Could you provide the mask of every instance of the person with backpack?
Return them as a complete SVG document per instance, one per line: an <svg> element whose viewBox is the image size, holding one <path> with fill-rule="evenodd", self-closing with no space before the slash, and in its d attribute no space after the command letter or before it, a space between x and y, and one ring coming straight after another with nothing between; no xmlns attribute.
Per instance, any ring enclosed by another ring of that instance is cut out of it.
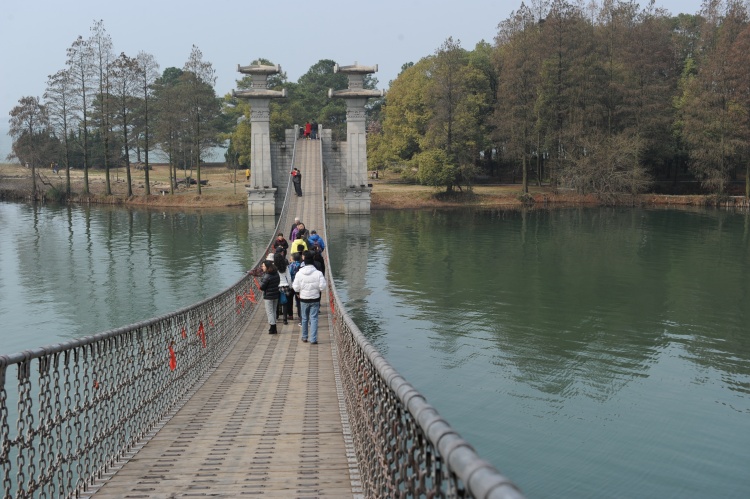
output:
<svg viewBox="0 0 750 499"><path fill-rule="evenodd" d="M322 253L325 248L325 244L322 238L318 235L316 230L312 229L308 238L308 245L311 250L316 253Z"/></svg>
<svg viewBox="0 0 750 499"><path fill-rule="evenodd" d="M274 256L274 265L277 269L279 276L279 304L277 310L277 317L282 314L284 326L288 324L288 317L292 317L292 298L293 294L291 273L289 272L288 263L285 257L277 252Z"/></svg>

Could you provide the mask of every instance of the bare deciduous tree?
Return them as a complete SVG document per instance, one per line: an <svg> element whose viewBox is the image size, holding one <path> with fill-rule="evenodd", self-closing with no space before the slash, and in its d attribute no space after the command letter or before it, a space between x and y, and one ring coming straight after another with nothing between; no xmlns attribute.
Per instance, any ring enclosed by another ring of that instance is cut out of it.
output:
<svg viewBox="0 0 750 499"><path fill-rule="evenodd" d="M152 87L159 76L158 71L159 66L152 55L141 50L136 57L138 68L138 76L141 105L138 111L141 119L141 135L143 139L145 156L145 181L146 195L150 195L149 160L149 153L151 146L151 125L149 111L150 100L152 95Z"/></svg>
<svg viewBox="0 0 750 499"><path fill-rule="evenodd" d="M36 168L42 157L44 146L43 136L47 133L48 120L45 108L40 102L38 97L29 96L19 99L19 104L10 111L9 128L9 134L14 139L12 152L8 159L16 158L31 168L32 182L32 199L36 199Z"/></svg>
<svg viewBox="0 0 750 499"><path fill-rule="evenodd" d="M70 138L70 132L76 125L74 82L69 70L61 70L48 77L47 89L44 95L51 130L62 138L64 153L64 164L66 175L66 194L70 197L71 191L70 166L71 149Z"/></svg>
<svg viewBox="0 0 750 499"><path fill-rule="evenodd" d="M93 52L88 42L79 36L67 50L67 65L74 82L74 90L78 103L77 108L81 114L78 121L80 128L77 134L82 143L84 179L84 194L90 194L88 171L90 161L89 132L90 101L93 90Z"/></svg>
<svg viewBox="0 0 750 499"><path fill-rule="evenodd" d="M111 65L112 97L116 107L115 119L122 135L123 147L122 159L126 168L127 188L128 196L133 196L130 157L130 147L132 139L130 133L132 126L132 116L140 90L139 66L136 60L122 53Z"/></svg>

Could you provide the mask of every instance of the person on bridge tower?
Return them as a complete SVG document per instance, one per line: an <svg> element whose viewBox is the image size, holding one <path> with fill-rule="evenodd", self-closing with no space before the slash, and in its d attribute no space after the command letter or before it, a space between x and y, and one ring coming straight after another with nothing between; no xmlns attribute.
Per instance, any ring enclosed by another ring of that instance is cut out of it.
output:
<svg viewBox="0 0 750 499"><path fill-rule="evenodd" d="M264 273L261 279L260 288L263 292L264 304L265 310L269 324L269 334L277 334L276 317L277 302L278 302L280 290L279 291L280 278L279 274L273 262L273 253L269 253L269 257L263 262L262 267Z"/></svg>

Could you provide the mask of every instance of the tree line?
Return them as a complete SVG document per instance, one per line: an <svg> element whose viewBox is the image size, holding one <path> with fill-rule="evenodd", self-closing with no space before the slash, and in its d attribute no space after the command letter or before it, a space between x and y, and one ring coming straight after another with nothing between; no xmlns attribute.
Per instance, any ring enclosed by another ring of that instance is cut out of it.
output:
<svg viewBox="0 0 750 499"><path fill-rule="evenodd" d="M713 194L724 195L732 181L745 177L745 195L750 197L750 26L747 6L740 0L705 0L699 13L672 16L651 2L644 8L631 1L604 0L601 4L555 0L535 0L523 4L499 25L494 44L479 42L472 51L461 48L460 41L449 38L433 53L414 64L405 64L390 88L378 120L370 121L369 162L376 167L396 169L422 183L454 190L480 176L495 177L502 175L520 181L526 193L530 182L570 188L580 193L594 193L605 198L642 192L665 180L696 179Z"/></svg>
<svg viewBox="0 0 750 499"><path fill-rule="evenodd" d="M23 96L9 114L10 134L13 138L12 152L8 159L16 158L32 168L33 188L36 194L36 166L58 163L65 172L66 184L64 195L71 195L70 167L83 168L83 194L89 194L89 169L93 167L105 169L105 194L111 195L110 169L125 166L128 195L132 195L131 158L144 164L146 194L150 194L149 171L149 152L157 148L168 155L170 167L170 178L177 179L177 167L196 169L200 194L200 157L207 149L220 143L220 132L226 128L226 122L214 90L215 72L211 64L205 61L199 48L194 45L183 68L167 68L161 75L154 56L143 51L132 57L124 53L116 56L111 39L102 21L95 21L88 38L78 36L68 49L65 67L49 76L43 100L33 96Z"/></svg>
<svg viewBox="0 0 750 499"><path fill-rule="evenodd" d="M482 178L519 181L526 193L531 182L612 198L624 194L634 194L682 180L698 180L707 191L723 196L744 175L746 196L750 196L750 27L748 8L742 0L705 0L699 13L672 15L650 3L643 8L633 1L573 2L562 0L530 0L499 23L494 43L482 41L469 51L450 36L432 55L404 64L385 97L368 103L368 161L372 167L393 170L414 181L452 191ZM178 169L197 171L199 194L201 158L211 146L227 145L226 162L233 168L250 167L250 103L229 94L219 99L214 91L215 71L194 45L183 68L168 67L160 74L154 57L144 51L131 58L123 53L115 57L111 40L100 20L92 25L90 38L78 37L67 50L67 66L49 77L44 99L24 96L10 114L10 133L13 137L13 156L33 167L57 159L67 173L66 193L70 195L70 166L84 169L84 193L88 193L88 168L104 168L107 194L111 193L109 171L113 165L125 167L131 194L130 158L145 162L147 195L149 151L159 150L168 157L172 190ZM347 88L347 76L333 73L334 60L322 59L294 83L282 72L269 78L269 89L287 88L288 98L271 102L272 140L284 141L284 130L314 119L333 131L333 140L345 140L346 109L343 100L327 98L327 90ZM250 77L237 80L237 89L250 88ZM365 88L375 88L378 80L368 76ZM264 58L253 64L274 64Z"/></svg>
<svg viewBox="0 0 750 499"><path fill-rule="evenodd" d="M13 139L12 152L7 159L16 159L32 168L33 190L36 195L36 167L58 163L65 173L66 183L62 196L71 196L70 168L83 168L83 194L89 194L89 168L102 168L105 173L105 194L111 195L110 170L115 167L125 167L128 196L132 194L131 160L135 160L145 169L145 194L150 194L149 153L158 150L167 156L169 165L170 192L174 192L179 169L196 173L197 194L201 194L201 159L211 147L229 145L225 157L231 168L248 168L251 156L250 103L228 94L219 99L214 90L216 78L212 64L204 60L198 47L194 46L183 68L169 67L159 74L159 65L151 54L141 51L134 58L122 53L115 57L112 40L101 21L95 21L88 38L79 36L67 50L66 67L49 76L44 97L24 96L10 112L10 134ZM333 74L334 61L325 59L315 64L295 83L289 82L284 72L270 77L269 88L286 88L289 98L270 104L273 140L284 140L284 130L307 121L317 120L332 129L335 140L343 140L346 114L345 103L327 98L328 88L347 88L348 80L344 74ZM237 80L237 89L251 88L250 76ZM375 88L377 80L366 78L366 88ZM274 64L266 59L257 59L253 64Z"/></svg>

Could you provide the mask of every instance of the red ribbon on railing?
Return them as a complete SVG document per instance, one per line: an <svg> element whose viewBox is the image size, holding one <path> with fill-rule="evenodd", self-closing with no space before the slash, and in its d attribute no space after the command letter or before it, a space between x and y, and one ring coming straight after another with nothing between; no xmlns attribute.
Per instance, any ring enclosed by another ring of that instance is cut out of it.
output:
<svg viewBox="0 0 750 499"><path fill-rule="evenodd" d="M187 338L187 332L185 326L183 326L181 332L181 334L183 339Z"/></svg>
<svg viewBox="0 0 750 499"><path fill-rule="evenodd" d="M249 289L248 294L245 296L254 304L258 303L257 302L255 294L253 290L251 289Z"/></svg>
<svg viewBox="0 0 750 499"><path fill-rule="evenodd" d="M206 336L205 329L203 325L202 320L199 324L199 326L197 334L199 338L200 338L202 342L203 348L206 348L207 344L206 343Z"/></svg>
<svg viewBox="0 0 750 499"><path fill-rule="evenodd" d="M173 347L174 343L175 342L171 342L168 348L169 352L169 366L171 371L174 371L176 368L177 362L176 358L176 354Z"/></svg>

